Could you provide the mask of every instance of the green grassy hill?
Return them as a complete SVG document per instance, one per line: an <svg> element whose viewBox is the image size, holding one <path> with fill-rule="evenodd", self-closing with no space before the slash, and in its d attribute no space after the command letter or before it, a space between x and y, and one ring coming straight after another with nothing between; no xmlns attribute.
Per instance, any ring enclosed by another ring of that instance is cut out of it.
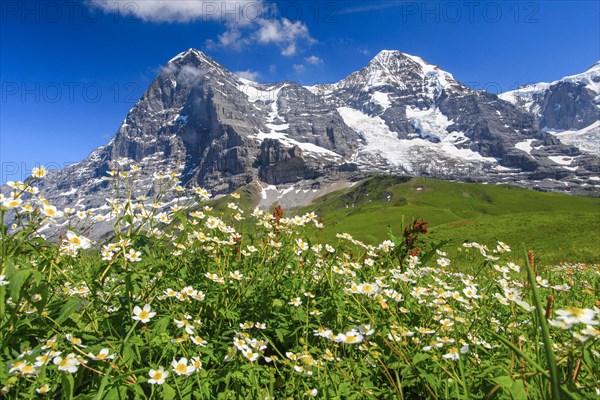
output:
<svg viewBox="0 0 600 400"><path fill-rule="evenodd" d="M324 218L325 228L322 234L325 240L335 241L335 233L348 232L358 239L371 243L378 242L387 238L387 227L391 226L395 233L400 234L402 222L409 223L414 217L429 221L430 238L436 240L448 240L457 251L463 241L476 241L482 243L494 243L497 239L510 245L519 259L523 253L519 250L534 249L540 262L555 263L561 261L595 263L600 262L600 199L568 196L564 194L538 192L508 185L492 185L452 182L421 178L387 177L376 176L362 182L351 188L329 194L297 212L314 211Z"/></svg>

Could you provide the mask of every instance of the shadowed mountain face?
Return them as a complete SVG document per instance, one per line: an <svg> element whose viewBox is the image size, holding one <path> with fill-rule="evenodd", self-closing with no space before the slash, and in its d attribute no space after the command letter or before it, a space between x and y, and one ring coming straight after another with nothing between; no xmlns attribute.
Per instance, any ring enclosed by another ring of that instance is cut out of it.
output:
<svg viewBox="0 0 600 400"><path fill-rule="evenodd" d="M582 73L566 77L554 82L548 83L543 82L525 86L513 91L504 93L499 97L514 104L537 119L541 128L559 138L562 143L577 146L582 152L599 155L600 149L600 60L586 71Z"/></svg>
<svg viewBox="0 0 600 400"><path fill-rule="evenodd" d="M599 157L538 128L579 127L598 119L590 105L598 106L598 96L582 83L565 82L552 86L552 90L537 94L524 107L517 94L503 97L506 101L486 92L471 90L444 71L419 58L396 51L382 51L365 67L337 83L304 87L289 82L259 83L241 79L198 50L190 49L169 61L129 113L110 142L91 153L85 160L62 171L53 171L41 185L53 205L74 205L83 208L100 208L112 192L103 178L108 171L127 169L133 164L141 167L135 195L154 194L157 190L156 173L180 172L182 185L205 187L214 193L227 193L251 182L260 181L270 185L295 184L302 188L335 182L357 172L379 172L428 176L467 181L511 182L544 190L573 190L579 193L596 188Z"/></svg>

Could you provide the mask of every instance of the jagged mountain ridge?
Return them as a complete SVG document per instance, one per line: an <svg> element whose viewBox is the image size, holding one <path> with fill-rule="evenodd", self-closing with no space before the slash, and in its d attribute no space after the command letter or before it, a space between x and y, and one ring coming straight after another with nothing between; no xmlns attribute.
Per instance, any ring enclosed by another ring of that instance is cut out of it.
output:
<svg viewBox="0 0 600 400"><path fill-rule="evenodd" d="M306 87L290 82L267 84L241 79L198 50L189 49L170 60L127 116L113 139L78 164L51 173L42 186L48 197L55 204L95 208L102 207L111 190L103 179L107 171L135 164L142 167L137 195L151 194L156 190L155 171L181 171L183 184L203 186L216 194L230 192L241 186L257 181L272 185L290 184L302 181L305 188L333 182L357 171L430 176L467 181L512 182L545 190L587 190L595 188L598 172L598 158L581 152L577 147L564 145L552 135L540 130L535 115L483 91L472 91L449 74L417 57L394 51L382 51L366 67L335 84Z"/></svg>
<svg viewBox="0 0 600 400"><path fill-rule="evenodd" d="M563 143L577 146L582 151L596 155L600 155L600 60L583 73L565 77L561 79L550 83L543 82L524 86L518 89L501 94L500 98L510 102L536 117L541 128L559 138Z"/></svg>

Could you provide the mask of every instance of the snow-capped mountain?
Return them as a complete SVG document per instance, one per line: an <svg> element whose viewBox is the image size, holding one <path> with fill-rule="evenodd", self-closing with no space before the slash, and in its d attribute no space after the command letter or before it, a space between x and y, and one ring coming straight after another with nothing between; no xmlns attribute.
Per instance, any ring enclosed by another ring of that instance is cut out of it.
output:
<svg viewBox="0 0 600 400"><path fill-rule="evenodd" d="M191 49L176 56L168 62L127 116L113 138L82 161L61 171L54 171L46 178L42 188L53 204L93 208L103 207L112 190L103 178L109 170L126 169L133 164L140 167L136 196L159 191L155 177L158 172L173 171L181 173L181 185L202 186L215 193L227 193L251 182L259 182L264 185L290 185L313 188L337 182L352 174L374 172L430 176L466 181L511 182L544 190L562 190L583 193L597 188L599 168L598 157L581 151L576 145L564 145L556 136L539 129L537 115L489 93L471 90L448 73L420 58L395 51L382 51L364 68L333 84L304 87L291 82L259 83L240 78L198 50Z"/></svg>
<svg viewBox="0 0 600 400"><path fill-rule="evenodd" d="M550 83L542 82L522 87L516 90L503 93L499 97L516 105L537 118L542 129L558 137L563 143L576 146L582 151L598 155L600 155L600 60L586 71L582 73L566 77Z"/></svg>

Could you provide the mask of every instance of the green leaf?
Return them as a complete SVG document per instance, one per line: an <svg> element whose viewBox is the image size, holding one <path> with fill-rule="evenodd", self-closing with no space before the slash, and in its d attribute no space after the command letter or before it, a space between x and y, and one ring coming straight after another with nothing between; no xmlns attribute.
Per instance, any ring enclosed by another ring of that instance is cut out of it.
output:
<svg viewBox="0 0 600 400"><path fill-rule="evenodd" d="M21 290L24 285L32 273L30 269L22 269L24 270L19 270L11 277L9 277L10 283L10 295L14 301L19 301L20 297Z"/></svg>
<svg viewBox="0 0 600 400"><path fill-rule="evenodd" d="M9 278L14 274L15 270L15 263L14 258L10 257L7 257L5 263L5 275Z"/></svg>
<svg viewBox="0 0 600 400"><path fill-rule="evenodd" d="M510 393L512 399L517 400L527 400L527 395L523 381L521 380L514 381L511 376L501 376L493 379L494 383L495 382L508 392Z"/></svg>
<svg viewBox="0 0 600 400"><path fill-rule="evenodd" d="M70 298L63 306L60 311L55 323L60 324L65 321L77 310L81 309L81 299L77 298Z"/></svg>
<svg viewBox="0 0 600 400"><path fill-rule="evenodd" d="M517 380L519 381L515 381L510 389L510 393L513 399L518 400L527 400L528 398L524 383L522 380Z"/></svg>
<svg viewBox="0 0 600 400"><path fill-rule="evenodd" d="M41 296L41 300L39 301L35 304L37 308L39 313L41 313L46 305L48 301L49 295L48 285L44 283L43 283L36 288L37 293Z"/></svg>
<svg viewBox="0 0 600 400"><path fill-rule="evenodd" d="M125 345L123 348L122 354L123 360L124 360L126 364L130 364L131 362L132 361L136 359L136 353L134 350L131 345Z"/></svg>
<svg viewBox="0 0 600 400"><path fill-rule="evenodd" d="M430 355L423 353L417 353L413 358L413 364L417 364L423 361L430 359Z"/></svg>
<svg viewBox="0 0 600 400"><path fill-rule="evenodd" d="M74 380L72 375L68 373L63 373L61 378L62 382L62 385L63 399L68 400L72 399L73 397L74 385Z"/></svg>
<svg viewBox="0 0 600 400"><path fill-rule="evenodd" d="M176 390L172 388L169 384L165 382L165 383L162 384L163 392L163 398L168 399L175 399L177 396Z"/></svg>
<svg viewBox="0 0 600 400"><path fill-rule="evenodd" d="M161 318L155 323L154 324L152 329L154 333L156 335L167 332L170 322L170 316L166 316Z"/></svg>
<svg viewBox="0 0 600 400"><path fill-rule="evenodd" d="M493 379L494 383L495 382L502 387L507 389L511 388L514 382L512 378L509 376L501 376Z"/></svg>

